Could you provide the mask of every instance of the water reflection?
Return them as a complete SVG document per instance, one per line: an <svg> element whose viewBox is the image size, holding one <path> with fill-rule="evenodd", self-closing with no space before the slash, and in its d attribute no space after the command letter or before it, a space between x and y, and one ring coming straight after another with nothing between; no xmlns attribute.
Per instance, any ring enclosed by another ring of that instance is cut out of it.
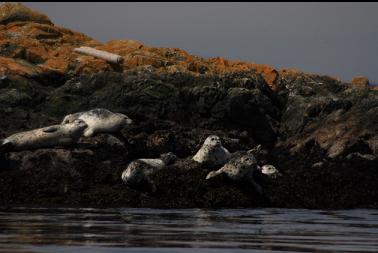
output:
<svg viewBox="0 0 378 253"><path fill-rule="evenodd" d="M206 252L233 251L254 250L254 252L378 252L378 210L319 211L315 210L283 209L234 209L214 210L192 209L85 209L68 209L18 208L6 209L0 209L0 252L126 252L167 252L168 249L175 252L191 252L190 248L199 248L195 251Z"/></svg>

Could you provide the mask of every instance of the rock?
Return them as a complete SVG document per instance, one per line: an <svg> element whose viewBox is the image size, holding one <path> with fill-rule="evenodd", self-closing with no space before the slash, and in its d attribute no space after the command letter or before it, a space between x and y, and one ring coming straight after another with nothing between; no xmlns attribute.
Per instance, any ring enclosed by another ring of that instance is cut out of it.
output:
<svg viewBox="0 0 378 253"><path fill-rule="evenodd" d="M8 166L8 161L6 156L5 153L4 153L0 151L0 168L1 168L0 170L3 170L7 168Z"/></svg>
<svg viewBox="0 0 378 253"><path fill-rule="evenodd" d="M378 120L378 115L376 112L378 104L373 101L377 95L372 91L363 91L343 84L337 80L327 77L303 74L298 74L294 77L286 73L285 78L290 81L286 84L289 90L287 98L286 108L283 113L280 132L286 140L278 144L288 146L295 143L291 148L292 152L296 153L301 151L307 144L313 141L328 153L329 157L334 158L346 153L350 150L363 148L370 149L369 153L375 150L368 147L375 135L378 129L372 123ZM312 90L311 94L307 92L303 93L303 87L307 87ZM369 120L365 115L370 115Z"/></svg>
<svg viewBox="0 0 378 253"><path fill-rule="evenodd" d="M109 145L112 146L116 146L123 147L125 146L124 142L123 142L119 139L111 135L110 134L107 138L107 140L106 140Z"/></svg>
<svg viewBox="0 0 378 253"><path fill-rule="evenodd" d="M349 154L345 157L350 160L350 159L354 159L358 158L367 160L372 161L376 159L377 157L373 155L369 154L362 154L358 152L353 153Z"/></svg>
<svg viewBox="0 0 378 253"><path fill-rule="evenodd" d="M2 104L4 106L23 106L27 105L31 102L32 98L25 93L21 92L16 89L0 89L0 104Z"/></svg>
<svg viewBox="0 0 378 253"><path fill-rule="evenodd" d="M369 85L369 79L363 76L357 76L352 79L351 84L359 87L368 87Z"/></svg>
<svg viewBox="0 0 378 253"><path fill-rule="evenodd" d="M192 55L182 49L151 47L132 40L117 40L101 43L81 33L57 26L42 16L17 4L2 4L0 13L6 13L0 27L0 139L18 132L60 123L65 114L101 107L131 116L135 124L122 130L119 140L107 135L98 135L91 138L82 138L77 145L68 149L47 149L0 155L0 166L8 168L0 171L0 205L53 204L73 206L194 207L258 207L333 208L377 208L378 193L377 189L376 160L378 153L378 93L374 88L362 88L330 76L312 74L290 69L277 70L269 66L246 62L228 60L220 57L209 59ZM274 164L284 174L275 180L263 176L258 180L266 194L257 200L248 185L222 184L212 183L205 180L208 170L190 159L200 147L205 137L214 134L223 139L225 147L232 153L249 150L260 143L263 151L255 156L259 165ZM158 190L152 194L144 194L124 186L120 178L122 171L130 161L143 157L156 157L165 152L173 152L181 159L152 176ZM125 60L121 65L114 65L93 57L79 55L72 50L83 45L121 55ZM366 87L367 80L360 77L360 84Z"/></svg>
<svg viewBox="0 0 378 253"><path fill-rule="evenodd" d="M45 15L39 12L30 9L19 3L13 4L15 3L4 3L0 5L0 24L4 25L13 22L34 22L38 23L49 24L51 25L52 23L49 18Z"/></svg>

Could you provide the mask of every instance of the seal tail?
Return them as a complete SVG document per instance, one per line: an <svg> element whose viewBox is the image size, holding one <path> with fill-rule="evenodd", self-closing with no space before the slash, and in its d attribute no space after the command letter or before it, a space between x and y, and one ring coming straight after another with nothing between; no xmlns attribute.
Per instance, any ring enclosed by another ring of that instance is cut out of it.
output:
<svg viewBox="0 0 378 253"><path fill-rule="evenodd" d="M207 180L211 179L218 176L224 172L220 170L216 170L218 171L212 171L207 174L206 179Z"/></svg>

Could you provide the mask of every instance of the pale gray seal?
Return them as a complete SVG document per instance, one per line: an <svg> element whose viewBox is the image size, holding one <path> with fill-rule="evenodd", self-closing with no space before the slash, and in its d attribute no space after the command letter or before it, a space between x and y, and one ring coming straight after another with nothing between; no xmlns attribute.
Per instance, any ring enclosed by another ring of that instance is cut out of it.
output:
<svg viewBox="0 0 378 253"><path fill-rule="evenodd" d="M223 165L229 161L231 157L230 153L227 149L223 147L221 141L219 137L215 135L211 135L207 137L199 151L197 152L193 158L193 160L197 162L203 164L201 163L211 166L219 166Z"/></svg>
<svg viewBox="0 0 378 253"><path fill-rule="evenodd" d="M258 165L256 159L253 154L247 152L238 156L234 156L231 160L218 170L209 172L206 178L208 180L223 174L229 178L234 181L245 181L251 184L254 189L260 194L262 194L262 187L258 184L256 182L254 178L254 172L258 169Z"/></svg>
<svg viewBox="0 0 378 253"><path fill-rule="evenodd" d="M7 151L15 151L28 150L42 148L49 148L57 146L66 146L74 143L82 136L83 132L87 127L87 124L82 120L75 120L71 123L68 123L64 125L53 125L46 127L19 133L14 134L6 138L2 141L1 146Z"/></svg>
<svg viewBox="0 0 378 253"><path fill-rule="evenodd" d="M141 189L148 191L155 192L156 187L150 176L173 162L177 157L171 152L160 155L160 158L154 159L137 159L132 161L123 172L121 177L123 182L132 188Z"/></svg>
<svg viewBox="0 0 378 253"><path fill-rule="evenodd" d="M69 123L76 119L80 119L84 121L88 126L84 133L84 136L89 137L94 135L98 133L114 133L119 132L123 126L133 123L131 119L125 115L121 113L114 113L106 109L101 108L97 108L88 111L71 114L65 116L61 124Z"/></svg>

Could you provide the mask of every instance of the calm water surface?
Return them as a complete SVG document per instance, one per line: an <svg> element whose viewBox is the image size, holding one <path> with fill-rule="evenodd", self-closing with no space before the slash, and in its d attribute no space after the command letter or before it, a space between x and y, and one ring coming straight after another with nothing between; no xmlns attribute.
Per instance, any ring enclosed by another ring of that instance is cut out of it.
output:
<svg viewBox="0 0 378 253"><path fill-rule="evenodd" d="M130 252L212 252L365 252L378 252L378 210L364 210L326 211L290 209L224 209L218 210L182 209L72 209L62 208L56 209L46 208L0 208L0 252L19 253L66 253L70 252L81 253L107 252L111 253Z"/></svg>

